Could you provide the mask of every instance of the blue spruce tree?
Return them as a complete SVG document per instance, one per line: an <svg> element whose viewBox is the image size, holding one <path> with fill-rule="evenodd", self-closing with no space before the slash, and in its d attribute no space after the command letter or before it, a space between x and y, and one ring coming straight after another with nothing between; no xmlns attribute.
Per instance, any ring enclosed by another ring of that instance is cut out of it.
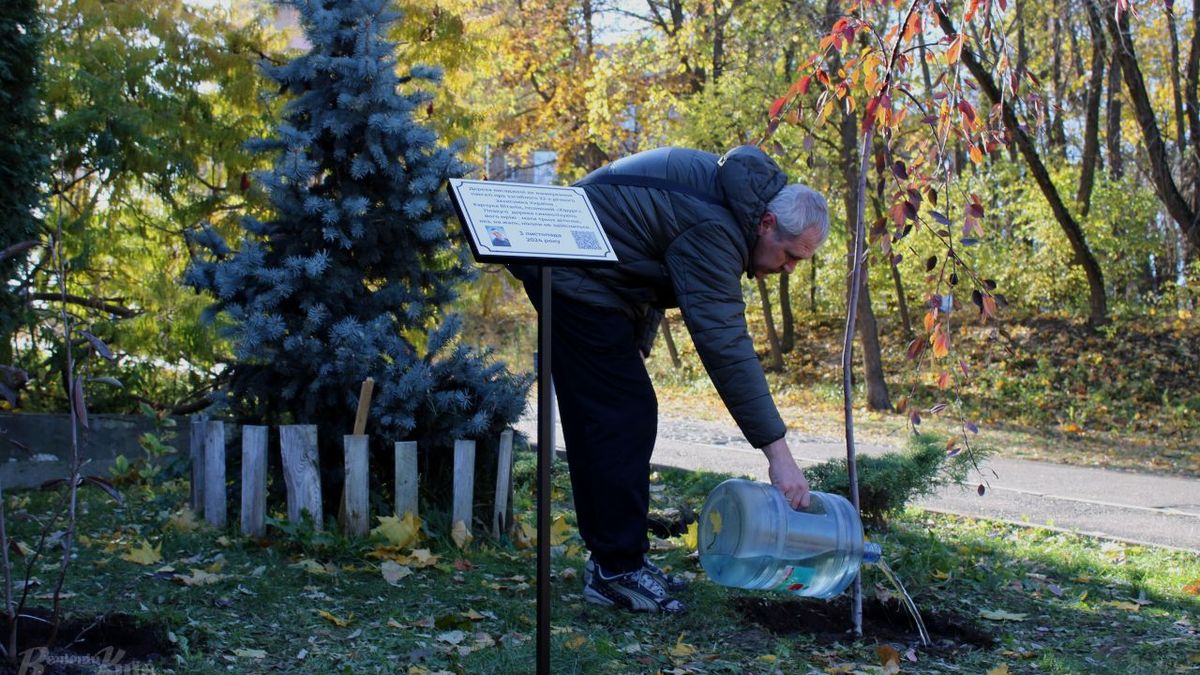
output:
<svg viewBox="0 0 1200 675"><path fill-rule="evenodd" d="M298 11L311 51L285 64L265 67L268 75L290 99L274 137L249 143L257 151L275 154L273 168L256 176L271 201L273 219L244 218L245 234L236 253L210 228L193 238L209 253L191 264L185 282L218 298L209 313L226 315L235 355L226 399L239 417L249 420L318 424L322 441L322 466L328 481L340 476L341 436L351 431L361 382L370 375L376 383L368 430L381 450L397 440L417 440L432 463L456 439L475 439L487 446L520 415L529 380L512 376L503 364L456 341L461 324L455 316L443 316L442 308L455 299L457 286L475 277L467 249L453 240L448 222L453 210L444 189L448 179L465 173L456 148L439 145L436 134L413 118L427 113L433 97L423 86L439 82L439 70L414 66L401 76L385 31L401 17L382 0L285 0Z"/></svg>

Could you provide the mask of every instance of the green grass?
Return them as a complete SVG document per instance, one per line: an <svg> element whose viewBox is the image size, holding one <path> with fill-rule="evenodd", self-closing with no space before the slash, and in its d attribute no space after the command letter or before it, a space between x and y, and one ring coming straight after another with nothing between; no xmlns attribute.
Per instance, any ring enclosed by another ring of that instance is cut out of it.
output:
<svg viewBox="0 0 1200 675"><path fill-rule="evenodd" d="M166 628L177 652L157 665L161 673L261 672L363 673L376 672L529 673L535 662L535 550L491 541L477 529L478 539L460 552L445 531L434 531L423 543L440 560L390 585L382 578L379 560L366 555L378 542L284 536L277 529L258 542L203 528L184 532L170 520L188 499L182 485L128 489L124 507L95 491L84 490L79 532L86 537L73 562L65 605L71 613L127 612ZM995 638L994 648L914 650L915 662L901 658L902 672L988 672L1121 673L1200 672L1200 557L1193 553L1107 542L1034 528L930 514L910 508L873 536L927 617L955 611ZM696 578L683 597L690 610L680 617L632 615L587 605L581 598L582 548L572 525L554 551L552 664L554 673L743 673L882 672L873 635L823 644L804 634L776 635L751 622L735 609L735 598L784 598L719 587L704 579L700 566L680 540L657 541L653 555L661 565ZM659 474L653 489L653 509L699 508L707 491L724 476L670 471ZM10 531L15 539L33 545L34 525L19 515L45 513L51 494L7 494ZM524 457L517 473L517 515L526 523L533 522L529 461ZM210 586L184 586L159 569L169 565L178 574L200 569L225 576ZM162 562L144 566L120 558L143 540L161 548ZM554 510L571 524L565 469L555 472ZM867 567L863 585L868 596L889 592L882 575ZM43 592L52 585L56 564L46 559L34 567ZM821 607L821 601L804 600L788 605L798 612ZM296 566L307 559L326 567L319 573ZM889 643L902 655L917 644L913 641Z"/></svg>

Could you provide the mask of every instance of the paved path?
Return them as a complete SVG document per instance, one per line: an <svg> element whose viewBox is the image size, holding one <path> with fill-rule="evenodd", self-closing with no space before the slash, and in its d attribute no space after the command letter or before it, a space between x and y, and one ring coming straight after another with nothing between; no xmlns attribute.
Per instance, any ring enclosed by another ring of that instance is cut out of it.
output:
<svg viewBox="0 0 1200 675"><path fill-rule="evenodd" d="M981 498L975 490L978 481L964 486L950 486L916 504L930 510L1022 523L1125 541L1200 551L1200 480L1021 460L991 459L984 466L990 488ZM690 419L662 417L653 463L674 467L749 475L765 481L767 464L760 451L748 445L734 426ZM845 441L831 438L817 439L790 433L789 440L794 456L803 467L845 455ZM878 454L899 449L895 446L858 444L860 454ZM536 422L529 416L517 427L536 442ZM563 450L560 430L555 437L559 452Z"/></svg>

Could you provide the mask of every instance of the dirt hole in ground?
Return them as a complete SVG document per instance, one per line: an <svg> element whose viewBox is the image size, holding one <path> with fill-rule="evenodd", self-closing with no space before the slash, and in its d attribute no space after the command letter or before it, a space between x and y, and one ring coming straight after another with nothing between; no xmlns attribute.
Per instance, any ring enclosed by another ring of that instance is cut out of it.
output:
<svg viewBox="0 0 1200 675"><path fill-rule="evenodd" d="M138 664L152 664L175 652L168 638L165 627L141 621L127 614L116 613L84 617L67 617L61 623L53 645L46 647L51 634L50 611L26 608L18 622L18 660L14 663L0 662L0 673L41 673L45 675L71 675L97 672L107 667L108 672L138 672ZM11 624L6 616L0 616L0 638L7 648Z"/></svg>
<svg viewBox="0 0 1200 675"><path fill-rule="evenodd" d="M845 642L853 638L849 596L827 602L794 598L776 599L742 597L734 600L733 605L746 620L778 635L805 634L822 643ZM939 652L992 647L995 643L994 637L979 628L967 617L953 612L922 610L921 615L931 642L928 651ZM875 598L863 599L863 639L920 647L920 638L915 622L899 601L883 602Z"/></svg>

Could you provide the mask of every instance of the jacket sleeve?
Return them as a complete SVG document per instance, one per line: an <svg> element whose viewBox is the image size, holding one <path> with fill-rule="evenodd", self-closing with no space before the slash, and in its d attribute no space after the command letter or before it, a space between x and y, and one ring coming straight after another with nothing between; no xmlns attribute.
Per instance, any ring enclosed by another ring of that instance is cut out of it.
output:
<svg viewBox="0 0 1200 675"><path fill-rule="evenodd" d="M763 370L748 332L740 279L748 263L745 244L737 241L729 228L717 222L693 226L673 242L665 258L682 315L703 364L721 398L746 438L754 447L762 447L784 436L786 428L771 397Z"/></svg>

